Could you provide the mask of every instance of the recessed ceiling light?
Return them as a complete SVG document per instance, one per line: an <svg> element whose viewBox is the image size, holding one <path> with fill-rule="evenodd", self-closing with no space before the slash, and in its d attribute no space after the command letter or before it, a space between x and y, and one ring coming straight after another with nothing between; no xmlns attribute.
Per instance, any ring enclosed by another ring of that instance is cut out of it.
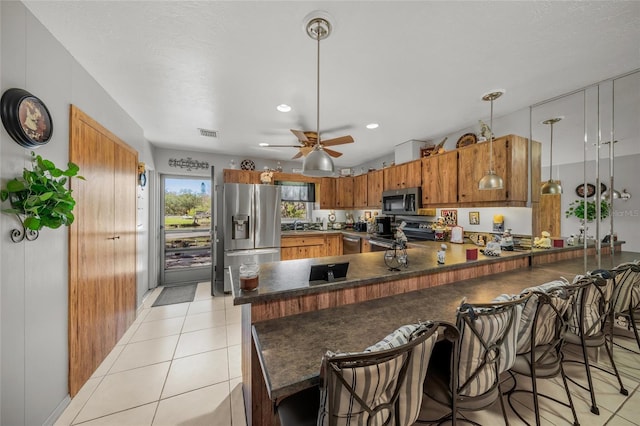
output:
<svg viewBox="0 0 640 426"><path fill-rule="evenodd" d="M281 104L276 107L278 111L283 112L290 112L292 108L289 105L285 104Z"/></svg>
<svg viewBox="0 0 640 426"><path fill-rule="evenodd" d="M264 143L259 143L259 146L264 147L269 146L269 143L266 143L262 142Z"/></svg>
<svg viewBox="0 0 640 426"><path fill-rule="evenodd" d="M366 128L369 129L375 129L379 127L379 124L377 123L370 123L366 125Z"/></svg>

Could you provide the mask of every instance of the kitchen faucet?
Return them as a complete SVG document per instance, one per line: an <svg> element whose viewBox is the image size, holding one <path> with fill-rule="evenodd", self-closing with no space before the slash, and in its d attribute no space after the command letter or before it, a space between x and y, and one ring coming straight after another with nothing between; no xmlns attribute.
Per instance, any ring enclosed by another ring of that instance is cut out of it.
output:
<svg viewBox="0 0 640 426"><path fill-rule="evenodd" d="M293 223L293 230L296 231L297 231L297 225L299 222L298 218L297 220L296 218Z"/></svg>

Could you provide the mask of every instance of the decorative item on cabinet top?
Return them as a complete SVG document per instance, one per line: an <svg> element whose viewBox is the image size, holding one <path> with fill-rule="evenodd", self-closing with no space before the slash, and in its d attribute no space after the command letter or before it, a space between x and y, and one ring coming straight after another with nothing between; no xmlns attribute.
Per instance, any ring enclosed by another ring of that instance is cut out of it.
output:
<svg viewBox="0 0 640 426"><path fill-rule="evenodd" d="M204 161L193 160L190 156L185 159L176 159L172 158L168 160L168 165L171 167L181 168L189 171L201 169L209 169L209 163Z"/></svg>
<svg viewBox="0 0 640 426"><path fill-rule="evenodd" d="M241 161L241 169L244 170L252 171L255 170L255 164L252 160L248 159L245 159Z"/></svg>
<svg viewBox="0 0 640 426"><path fill-rule="evenodd" d="M53 129L53 123L49 111L42 101L24 89L12 88L4 92L0 101L2 122L9 135L20 145L27 148L34 148L45 144L49 142L51 138Z"/></svg>

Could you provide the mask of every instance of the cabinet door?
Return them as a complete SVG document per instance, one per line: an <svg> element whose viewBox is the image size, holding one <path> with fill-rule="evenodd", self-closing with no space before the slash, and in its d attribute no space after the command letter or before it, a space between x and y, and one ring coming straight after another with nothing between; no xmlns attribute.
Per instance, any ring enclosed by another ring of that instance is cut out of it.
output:
<svg viewBox="0 0 640 426"><path fill-rule="evenodd" d="M282 261L286 260L290 260L297 259L298 247L282 247L281 250L280 256Z"/></svg>
<svg viewBox="0 0 640 426"><path fill-rule="evenodd" d="M354 177L341 177L336 179L336 207L344 209L345 208L353 208L353 197Z"/></svg>
<svg viewBox="0 0 640 426"><path fill-rule="evenodd" d="M361 253L366 253L371 252L371 246L368 238L361 238Z"/></svg>
<svg viewBox="0 0 640 426"><path fill-rule="evenodd" d="M388 190L397 189L401 187L403 179L403 173L404 167L401 165L397 166L391 166L383 169L383 189Z"/></svg>
<svg viewBox="0 0 640 426"><path fill-rule="evenodd" d="M326 235L326 251L325 256L340 256L343 254L342 239L342 235Z"/></svg>
<svg viewBox="0 0 640 426"><path fill-rule="evenodd" d="M383 170L378 170L367 173L367 207L372 208L380 209L382 207L383 175Z"/></svg>
<svg viewBox="0 0 640 426"><path fill-rule="evenodd" d="M363 174L358 176L354 177L353 200L353 207L368 207L368 178L367 174Z"/></svg>
<svg viewBox="0 0 640 426"><path fill-rule="evenodd" d="M422 207L432 204L451 204L457 202L458 194L458 169L457 150L422 158Z"/></svg>
<svg viewBox="0 0 640 426"><path fill-rule="evenodd" d="M490 166L490 150L491 144L486 142L465 147L458 150L458 194L460 203L477 202L507 201L507 142L506 138L500 138L493 141L493 169L505 182L503 189L489 190L478 190L478 183L482 177L486 174Z"/></svg>
<svg viewBox="0 0 640 426"><path fill-rule="evenodd" d="M403 164L404 168L403 173L402 188L411 188L420 187L422 184L422 164L421 160L416 160Z"/></svg>
<svg viewBox="0 0 640 426"><path fill-rule="evenodd" d="M316 191L317 201L320 209L331 209L336 206L335 193L335 183L336 179L329 177L320 178L320 182L316 184L317 186Z"/></svg>

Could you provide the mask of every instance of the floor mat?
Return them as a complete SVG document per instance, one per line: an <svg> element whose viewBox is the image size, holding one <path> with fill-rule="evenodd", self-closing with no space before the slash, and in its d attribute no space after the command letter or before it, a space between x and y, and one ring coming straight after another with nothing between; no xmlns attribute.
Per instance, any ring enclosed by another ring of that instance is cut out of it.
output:
<svg viewBox="0 0 640 426"><path fill-rule="evenodd" d="M152 307L181 303L192 302L195 296L197 284L190 284L188 285L183 285L167 287L164 287L162 291L153 304Z"/></svg>

